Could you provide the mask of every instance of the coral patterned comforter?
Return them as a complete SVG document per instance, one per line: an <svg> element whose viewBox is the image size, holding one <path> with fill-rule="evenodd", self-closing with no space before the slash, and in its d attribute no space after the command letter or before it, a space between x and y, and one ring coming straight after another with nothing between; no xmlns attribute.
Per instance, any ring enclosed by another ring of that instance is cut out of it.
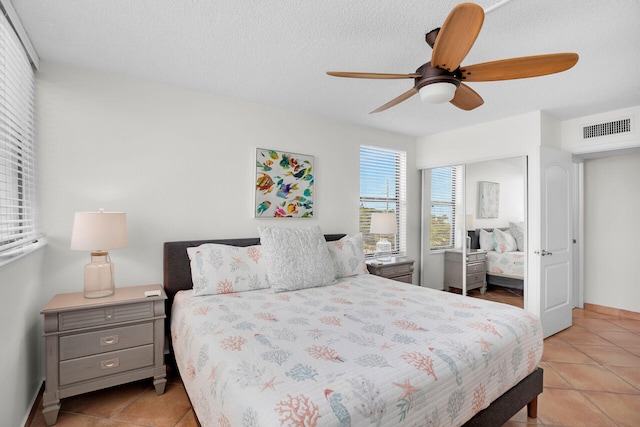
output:
<svg viewBox="0 0 640 427"><path fill-rule="evenodd" d="M175 355L182 379L202 426L354 426L359 425L456 426L462 424L534 370L542 355L542 329L538 318L518 308L392 281L371 274L339 279L335 285L276 294L269 289L210 296L192 296L192 290L178 293L173 304L171 328Z"/></svg>
<svg viewBox="0 0 640 427"><path fill-rule="evenodd" d="M495 251L487 251L487 273L490 274L508 277L518 279L524 279L524 270L525 252L506 252L502 253Z"/></svg>

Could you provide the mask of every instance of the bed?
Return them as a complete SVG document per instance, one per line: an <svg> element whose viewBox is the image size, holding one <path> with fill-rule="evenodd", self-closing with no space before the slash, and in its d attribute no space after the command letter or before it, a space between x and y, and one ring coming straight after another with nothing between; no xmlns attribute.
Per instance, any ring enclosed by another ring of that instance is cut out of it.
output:
<svg viewBox="0 0 640 427"><path fill-rule="evenodd" d="M517 308L419 287L367 274L339 278L330 285L276 293L270 288L195 297L187 249L210 243L246 248L260 244L259 238L168 242L164 244L164 285L167 293L172 354L201 425L258 426L435 425L500 426L526 405L530 417L536 416L538 394L542 392L542 370L537 366L542 353L542 334L540 322L536 317ZM342 242L346 235L325 235L327 242Z"/></svg>
<svg viewBox="0 0 640 427"><path fill-rule="evenodd" d="M473 230L468 232L471 239L471 249L482 249L487 251L486 269L487 285L499 286L519 290L524 290L524 270L526 259L525 252L521 250L524 248L523 236L523 226L518 226L513 223L513 227L492 229L494 228ZM495 246L499 245L498 241L503 243L502 250ZM501 233L496 241L495 233Z"/></svg>

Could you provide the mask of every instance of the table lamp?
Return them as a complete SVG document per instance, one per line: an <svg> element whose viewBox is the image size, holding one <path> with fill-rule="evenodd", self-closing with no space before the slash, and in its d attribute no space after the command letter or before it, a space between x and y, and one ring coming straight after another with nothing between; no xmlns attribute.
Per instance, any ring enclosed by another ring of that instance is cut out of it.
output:
<svg viewBox="0 0 640 427"><path fill-rule="evenodd" d="M376 258L380 261L389 261L392 249L392 244L387 239L385 235L395 234L397 232L396 223L396 216L394 212L389 212L387 213L372 213L371 218L370 233L380 235L380 239L376 244Z"/></svg>
<svg viewBox="0 0 640 427"><path fill-rule="evenodd" d="M467 251L471 251L471 238L469 234L470 231L475 231L474 220L474 216L470 214L466 214L466 228L467 234L466 239Z"/></svg>
<svg viewBox="0 0 640 427"><path fill-rule="evenodd" d="M71 243L71 250L86 250L91 251L91 262L84 267L84 298L99 298L114 294L114 266L110 259L108 250L127 247L126 213L120 212L105 212L101 210L97 212L75 212Z"/></svg>

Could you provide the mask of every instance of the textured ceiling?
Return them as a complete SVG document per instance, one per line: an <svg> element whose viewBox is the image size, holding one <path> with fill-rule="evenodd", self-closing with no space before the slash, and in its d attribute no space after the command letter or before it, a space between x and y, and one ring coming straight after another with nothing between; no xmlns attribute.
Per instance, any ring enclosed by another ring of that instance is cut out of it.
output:
<svg viewBox="0 0 640 427"><path fill-rule="evenodd" d="M521 56L574 51L581 57L577 65L566 72L537 78L489 83L468 83L486 102L474 111L461 111L449 104L423 105L417 96L382 113L368 113L412 87L412 80L364 80L329 77L326 70L408 73L430 60L431 50L424 41L424 34L442 24L457 0L320 0L11 0L39 56L44 60L127 75L187 88L415 136L422 136L542 109L562 120L640 105L640 82L635 71L640 69L640 2L636 0L545 0L477 1L487 12L482 31L463 65Z"/></svg>

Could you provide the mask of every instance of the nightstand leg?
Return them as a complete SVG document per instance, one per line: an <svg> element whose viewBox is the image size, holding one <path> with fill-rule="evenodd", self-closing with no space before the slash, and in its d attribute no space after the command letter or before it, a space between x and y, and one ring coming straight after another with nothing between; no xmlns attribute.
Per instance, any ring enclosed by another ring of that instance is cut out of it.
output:
<svg viewBox="0 0 640 427"><path fill-rule="evenodd" d="M164 394L166 384L167 380L166 379L166 375L164 376L159 377L155 378L154 376L154 381L153 383L156 390L156 392L158 396Z"/></svg>
<svg viewBox="0 0 640 427"><path fill-rule="evenodd" d="M58 403L48 406L44 406L42 411L45 422L47 426L54 425L57 421L58 413L61 406L60 405L59 400Z"/></svg>
<svg viewBox="0 0 640 427"><path fill-rule="evenodd" d="M481 296L482 295L484 295L487 289L487 284L485 283L480 289Z"/></svg>

